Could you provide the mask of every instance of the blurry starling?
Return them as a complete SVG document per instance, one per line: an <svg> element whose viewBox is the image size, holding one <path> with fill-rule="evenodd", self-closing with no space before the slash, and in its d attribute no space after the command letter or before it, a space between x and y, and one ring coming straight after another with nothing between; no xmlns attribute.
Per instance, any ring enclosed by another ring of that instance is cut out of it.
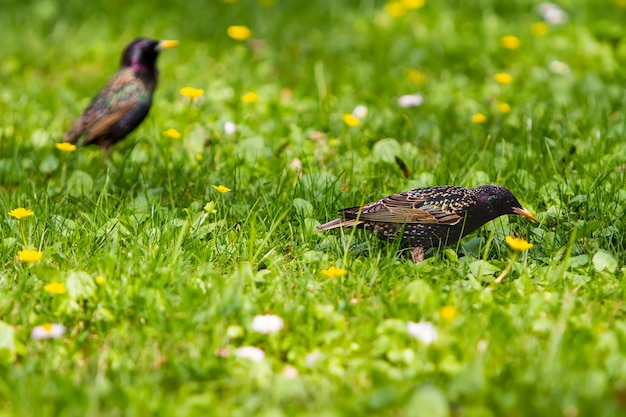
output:
<svg viewBox="0 0 626 417"><path fill-rule="evenodd" d="M158 72L156 65L156 60L161 49L170 48L177 45L178 41L168 40L160 41L144 38L139 38L131 42L124 50L119 70L115 73L82 114L72 125L64 137L64 141L76 144L83 137L81 143L87 145L91 144L100 146L104 152L112 145L124 138L140 124L146 118L151 106L153 93L157 84Z"/></svg>
<svg viewBox="0 0 626 417"><path fill-rule="evenodd" d="M392 195L375 202L360 206L344 209L338 213L342 217L315 228L322 231L340 227L357 227L366 229L384 239L392 240L400 239L403 246L413 247L413 259L417 262L423 261L425 252L429 248L453 244L491 220L506 214L519 214L536 222L535 217L519 203L515 196L506 188L495 185L484 185L473 188L464 188L456 186L439 186L420 188Z"/></svg>

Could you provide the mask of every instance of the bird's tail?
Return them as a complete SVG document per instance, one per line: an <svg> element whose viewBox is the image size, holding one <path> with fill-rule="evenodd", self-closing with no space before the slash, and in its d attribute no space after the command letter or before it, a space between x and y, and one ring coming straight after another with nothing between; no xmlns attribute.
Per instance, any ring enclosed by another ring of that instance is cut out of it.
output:
<svg viewBox="0 0 626 417"><path fill-rule="evenodd" d="M82 121L82 116L73 122L68 131L64 134L63 138L63 142L68 142L76 145L84 134L86 129L84 124Z"/></svg>
<svg viewBox="0 0 626 417"><path fill-rule="evenodd" d="M363 223L360 221L355 219L351 219L347 220L345 219L339 218L329 222L316 227L316 230L324 231L340 227L353 227L357 225Z"/></svg>

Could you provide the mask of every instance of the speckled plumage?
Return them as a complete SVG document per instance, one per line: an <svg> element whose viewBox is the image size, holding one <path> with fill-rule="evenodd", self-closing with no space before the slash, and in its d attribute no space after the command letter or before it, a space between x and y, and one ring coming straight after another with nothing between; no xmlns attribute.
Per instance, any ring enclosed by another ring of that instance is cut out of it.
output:
<svg viewBox="0 0 626 417"><path fill-rule="evenodd" d="M85 145L91 144L99 146L104 150L124 138L138 126L148 114L152 103L152 97L157 84L158 74L156 62L160 49L174 46L178 43L174 41L159 41L143 38L139 38L130 43L125 49L119 70L112 76L104 87L94 98L82 114L72 125L64 137L64 141L75 144L79 142Z"/></svg>
<svg viewBox="0 0 626 417"><path fill-rule="evenodd" d="M536 220L529 211L524 208L510 191L497 185L485 185L473 188L464 188L456 186L440 186L421 188L389 196L375 202L360 206L344 209L339 212L340 218L317 227L317 230L327 230L339 227L358 227L369 231L384 239L393 240L400 239L403 246L414 247L413 257L416 262L423 260L424 253L428 248L453 244L466 235L474 231L489 221L506 214L515 214L522 215L532 220Z"/></svg>

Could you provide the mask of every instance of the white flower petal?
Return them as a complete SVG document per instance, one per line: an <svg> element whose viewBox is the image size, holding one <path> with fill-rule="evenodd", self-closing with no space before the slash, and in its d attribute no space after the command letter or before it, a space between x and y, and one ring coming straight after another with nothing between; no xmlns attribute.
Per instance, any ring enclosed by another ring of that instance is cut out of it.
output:
<svg viewBox="0 0 626 417"><path fill-rule="evenodd" d="M231 121L226 121L224 124L224 130L227 135L232 135L236 133L237 129L237 127L235 123Z"/></svg>
<svg viewBox="0 0 626 417"><path fill-rule="evenodd" d="M281 374L282 377L286 379L295 379L299 374L298 369L291 365L286 365Z"/></svg>
<svg viewBox="0 0 626 417"><path fill-rule="evenodd" d="M549 2L543 2L538 7L539 13L542 17L547 23L556 25L565 23L568 19L567 13L557 5Z"/></svg>
<svg viewBox="0 0 626 417"><path fill-rule="evenodd" d="M364 119L368 114L368 108L364 105L357 105L354 109L352 113L353 115L359 119Z"/></svg>
<svg viewBox="0 0 626 417"><path fill-rule="evenodd" d="M306 355L305 360L307 367L311 367L322 358L322 354L318 351L314 351Z"/></svg>
<svg viewBox="0 0 626 417"><path fill-rule="evenodd" d="M274 333L280 331L284 326L284 322L282 318L278 316L274 315L258 315L253 318L251 326L254 331L265 334Z"/></svg>
<svg viewBox="0 0 626 417"><path fill-rule="evenodd" d="M301 171L303 167L303 165L300 159L296 157L296 158L293 159L289 166L292 170L299 171Z"/></svg>
<svg viewBox="0 0 626 417"><path fill-rule="evenodd" d="M266 356L264 351L262 349L252 346L243 346L235 349L235 355L240 358L246 359L252 362L258 363L264 361Z"/></svg>
<svg viewBox="0 0 626 417"><path fill-rule="evenodd" d="M423 103L424 99L422 95L420 94L412 94L408 95L404 95L398 98L397 103L399 106L405 108L409 108L419 106Z"/></svg>
<svg viewBox="0 0 626 417"><path fill-rule="evenodd" d="M61 324L47 324L43 325L34 327L31 332L31 339L36 340L58 338L65 334L66 330L65 326Z"/></svg>
<svg viewBox="0 0 626 417"><path fill-rule="evenodd" d="M420 321L422 322L407 322L407 331L410 335L419 340L424 344L429 345L436 341L438 337L438 333L436 328L434 324L431 322Z"/></svg>

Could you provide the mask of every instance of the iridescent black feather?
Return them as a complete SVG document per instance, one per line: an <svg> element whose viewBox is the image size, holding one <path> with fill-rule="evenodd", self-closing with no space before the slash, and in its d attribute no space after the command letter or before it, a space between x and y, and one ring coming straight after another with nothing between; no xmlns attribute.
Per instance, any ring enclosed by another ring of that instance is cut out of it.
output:
<svg viewBox="0 0 626 417"><path fill-rule="evenodd" d="M327 230L339 227L357 227L366 229L384 239L391 240L400 239L403 246L414 247L413 256L416 261L423 260L424 253L428 248L453 244L466 235L474 231L489 221L506 214L515 214L522 215L532 220L536 220L529 211L524 208L510 191L497 185L484 185L473 188L464 188L456 186L440 186L420 188L386 197L370 204L344 209L339 212L340 218L317 227L317 230Z"/></svg>

